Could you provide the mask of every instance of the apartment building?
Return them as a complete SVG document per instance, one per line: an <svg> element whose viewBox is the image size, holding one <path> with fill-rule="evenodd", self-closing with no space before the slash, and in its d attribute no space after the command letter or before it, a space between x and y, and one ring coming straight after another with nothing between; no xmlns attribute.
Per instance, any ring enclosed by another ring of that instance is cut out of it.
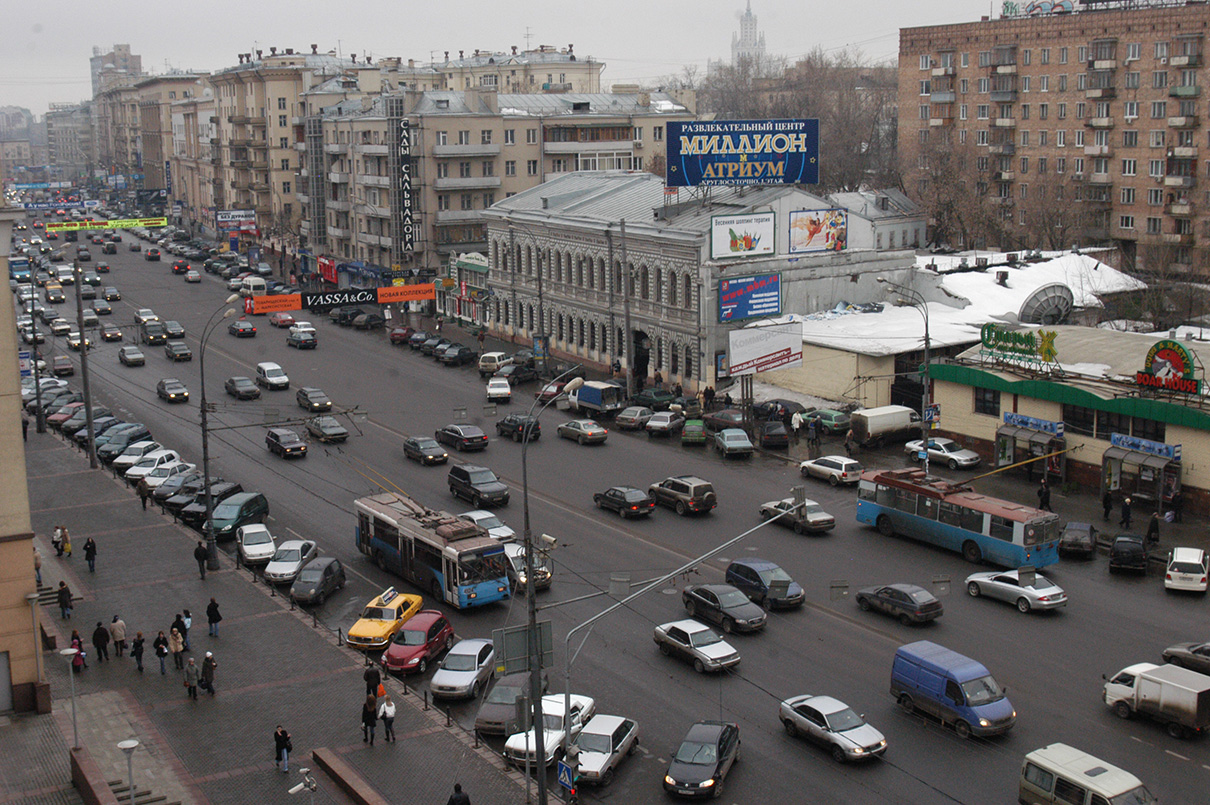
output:
<svg viewBox="0 0 1210 805"><path fill-rule="evenodd" d="M92 115L90 101L76 104L51 104L46 117L48 148L48 162L59 179L76 182L84 182L91 172L92 160Z"/></svg>
<svg viewBox="0 0 1210 805"><path fill-rule="evenodd" d="M28 138L0 140L0 180L7 181L17 176L18 172L34 164L31 143Z"/></svg>
<svg viewBox="0 0 1210 805"><path fill-rule="evenodd" d="M134 85L139 97L138 101L144 188L174 191L170 185L171 169L168 163L173 153L172 105L176 100L190 98L200 94L205 84L207 76L201 73L181 72L149 77L139 81Z"/></svg>
<svg viewBox="0 0 1210 805"><path fill-rule="evenodd" d="M324 113L306 118L305 162L298 181L305 184L302 232L315 256L328 255L340 263L355 263L367 282L382 275L378 268L418 270L431 277L457 254L486 251L487 237L482 213L495 203L556 176L576 171L641 170L663 153L665 124L695 117L664 93L567 93L505 94L479 89L456 91L410 91L375 97L355 97L328 106L335 88L326 84L307 96L308 108L322 108ZM405 128L409 135L408 183L404 190L398 137Z"/></svg>
<svg viewBox="0 0 1210 805"><path fill-rule="evenodd" d="M139 78L125 73L102 73L102 89L94 96L92 105L93 161L97 169L103 170L109 177L124 177L118 186L123 186L134 181L131 177L141 174L142 164L139 101L138 92L134 85Z"/></svg>
<svg viewBox="0 0 1210 805"><path fill-rule="evenodd" d="M108 72L124 73L130 76L138 76L142 74L141 56L132 53L130 44L115 44L111 50L103 53L100 47L93 47L93 54L90 60L90 70L93 96L97 95L103 88L101 74Z"/></svg>
<svg viewBox="0 0 1210 805"><path fill-rule="evenodd" d="M444 60L430 65L442 78L440 89L463 90L480 88L510 94L526 94L547 92L599 93L601 89L601 73L605 65L589 56L583 59L575 56L574 45L561 49L546 45L533 49L519 51L514 45L509 52L493 52L476 50L469 56L460 50L454 60L446 50Z"/></svg>
<svg viewBox="0 0 1210 805"><path fill-rule="evenodd" d="M216 171L214 142L217 138L216 105L212 87L205 86L199 95L176 100L171 103L171 155L169 159L173 181L170 201L180 208L178 222L192 228L209 237L216 237L214 222Z"/></svg>
<svg viewBox="0 0 1210 805"><path fill-rule="evenodd" d="M1006 231L1015 229L1021 246L1075 220L1070 242L1114 243L1122 249L1125 265L1156 271L1207 273L1207 258L1194 236L1210 234L1210 162L1200 148L1210 148L1202 88L1210 84L1204 58L1210 5L1157 3L1146 5L1085 6L1075 13L1019 13L990 21L901 29L899 68L899 148L905 187L926 204L937 191L939 154L958 155L959 174L952 183L995 211Z"/></svg>

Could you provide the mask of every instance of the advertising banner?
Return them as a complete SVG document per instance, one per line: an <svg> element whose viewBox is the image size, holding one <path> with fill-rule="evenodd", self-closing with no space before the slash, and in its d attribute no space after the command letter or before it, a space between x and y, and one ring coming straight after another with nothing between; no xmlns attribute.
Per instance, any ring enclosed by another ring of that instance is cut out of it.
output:
<svg viewBox="0 0 1210 805"><path fill-rule="evenodd" d="M666 152L666 184L670 187L710 185L781 184L818 184L819 121L815 119L790 120L672 121L667 123Z"/></svg>
<svg viewBox="0 0 1210 805"><path fill-rule="evenodd" d="M317 258L318 272L325 281L334 284L338 283L336 262L334 258L321 256Z"/></svg>
<svg viewBox="0 0 1210 805"><path fill-rule="evenodd" d="M711 218L711 259L745 258L775 255L775 215L772 211L739 215L715 216Z"/></svg>
<svg viewBox="0 0 1210 805"><path fill-rule="evenodd" d="M141 227L148 228L167 227L167 219L163 217L129 219L98 221L67 221L46 223L44 228L48 231L76 231L92 229L121 229Z"/></svg>
<svg viewBox="0 0 1210 805"><path fill-rule="evenodd" d="M790 368L802 365L802 322L789 323L739 329L729 332L729 354L730 376L734 377L777 369Z"/></svg>
<svg viewBox="0 0 1210 805"><path fill-rule="evenodd" d="M415 301L436 300L435 288L431 283L405 286L388 286L366 289L351 288L328 292L307 292L299 294L286 294L251 297L245 300L245 312L259 314L305 309L318 313L345 305L370 304L388 304Z"/></svg>
<svg viewBox="0 0 1210 805"><path fill-rule="evenodd" d="M830 251L843 251L847 246L847 211L843 209L791 211L790 215L789 242L789 253L804 253Z"/></svg>
<svg viewBox="0 0 1210 805"><path fill-rule="evenodd" d="M780 285L780 274L770 274L724 279L719 281L719 322L737 321L750 318L774 316L781 314Z"/></svg>
<svg viewBox="0 0 1210 805"><path fill-rule="evenodd" d="M248 231L256 229L256 210L216 210L215 215L216 229L223 232L238 231Z"/></svg>
<svg viewBox="0 0 1210 805"><path fill-rule="evenodd" d="M378 287L378 303L383 304L417 301L436 300L435 286L429 283L410 285L394 285L390 287Z"/></svg>

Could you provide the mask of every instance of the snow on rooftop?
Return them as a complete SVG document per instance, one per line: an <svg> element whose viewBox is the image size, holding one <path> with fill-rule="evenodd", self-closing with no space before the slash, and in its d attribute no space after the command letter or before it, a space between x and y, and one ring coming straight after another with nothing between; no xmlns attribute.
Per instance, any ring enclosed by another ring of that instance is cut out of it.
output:
<svg viewBox="0 0 1210 805"><path fill-rule="evenodd" d="M1001 265L982 271L945 274L943 284L947 290L971 300L978 306L984 298L996 309L987 311L992 315L1001 315L1008 310L1015 312L1042 286L1057 282L1067 285L1072 291L1076 308L1103 307L1099 297L1110 294L1143 290L1147 287L1144 283L1085 254L1060 253L1052 259L1036 263L1023 263L1016 266ZM996 271L1008 271L1007 287L1001 286L996 281Z"/></svg>

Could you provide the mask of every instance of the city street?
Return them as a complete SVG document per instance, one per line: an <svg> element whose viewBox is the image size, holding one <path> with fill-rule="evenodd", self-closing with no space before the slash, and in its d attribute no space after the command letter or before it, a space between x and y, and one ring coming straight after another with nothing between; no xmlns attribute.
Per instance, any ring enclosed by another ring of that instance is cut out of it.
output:
<svg viewBox="0 0 1210 805"><path fill-rule="evenodd" d="M586 801L660 802L663 771L689 725L705 718L738 722L744 755L727 779L723 801L740 803L805 801L860 803L980 803L1013 801L1022 757L1033 749L1062 740L1137 774L1163 803L1202 802L1210 779L1210 753L1204 740L1175 741L1156 722L1119 720L1100 700L1102 677L1138 661L1160 662L1160 651L1175 642L1206 639L1206 599L1165 593L1160 571L1141 578L1108 575L1104 555L1088 563L1066 562L1045 570L1071 597L1065 610L1024 615L1011 606L965 595L963 579L977 569L955 554L880 534L855 523L856 491L800 478L795 463L760 454L748 461L723 461L714 450L612 429L605 445L583 446L556 437L557 423L573 417L551 406L542 417L543 437L528 448L532 531L555 537L553 587L539 595L540 618L552 620L556 647L550 691L563 693L563 639L569 629L608 606L606 595L558 607L553 604L608 589L611 576L626 572L634 584L657 577L759 523L758 507L800 485L837 519L836 529L821 537L800 536L773 523L763 527L689 577L668 583L596 625L572 668L571 691L594 697L599 711L637 720L642 744L608 788L583 790ZM305 352L286 347L286 331L250 315L257 336L237 339L218 323L206 353L212 472L268 496L274 536L311 538L348 567L349 585L317 610L321 623L347 631L366 602L389 586L420 592L375 567L354 545L353 499L385 488L404 491L431 508L460 512L470 508L448 494L445 466L424 467L403 458L404 436L429 434L454 420L457 408L492 437L487 451L450 458L489 466L513 489L510 504L497 513L521 535L521 445L495 438L494 419L528 409L536 383L516 388L513 403L486 413L484 383L473 366L449 369L408 348L391 346L382 331L366 333L336 326L323 314L297 313L317 328L319 348ZM157 440L201 465L199 336L228 293L215 275L189 285L164 262L146 262L122 243L102 280L124 294L109 318L135 344L134 311L146 307L185 326L193 361L173 364L160 347L145 346L146 366L129 368L117 361L118 343L98 343L89 354L92 394L126 421L146 422ZM679 595L686 583L720 582L731 558L760 557L777 562L805 588L808 603L801 611L771 612L764 633L727 637L744 658L732 673L698 676L689 665L661 655L651 639L655 625L686 617ZM1003 738L963 740L935 722L900 711L888 690L895 647L921 639L935 641L984 663L1004 687L1018 714L1018 725ZM888 737L886 756L867 764L839 766L826 751L786 735L777 719L778 701L802 693L829 694L849 704ZM592 494L621 483L640 487L680 474L698 475L714 484L720 504L709 516L682 518L662 507L647 519L625 520L592 506ZM351 437L341 446L310 442L306 459L285 461L268 452L263 441L268 424L290 420L301 434L305 415L293 395L302 385L327 391ZM910 582L929 588L939 578L950 582L942 619L916 628L858 609L852 593L873 583ZM442 606L460 637L490 637L492 629L525 623L525 598L465 613ZM237 401L222 390L227 376L252 376L259 361L277 361L291 378L290 391L265 391L259 400ZM157 381L177 377L190 389L190 402L174 406L156 398ZM868 466L903 466L902 452L862 455ZM457 724L471 730L478 702L454 705ZM68 354L63 337L49 337L43 354ZM1033 489L1021 483L1017 500L1032 504ZM74 317L73 287L62 311ZM837 438L824 451L841 451Z"/></svg>

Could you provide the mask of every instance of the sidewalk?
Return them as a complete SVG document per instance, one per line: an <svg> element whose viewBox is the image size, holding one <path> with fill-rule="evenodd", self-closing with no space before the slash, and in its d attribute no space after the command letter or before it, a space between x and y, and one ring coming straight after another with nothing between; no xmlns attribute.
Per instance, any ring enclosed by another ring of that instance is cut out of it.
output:
<svg viewBox="0 0 1210 805"><path fill-rule="evenodd" d="M299 766L314 767L309 755L313 748L327 747L345 759L391 802L441 803L459 781L475 802L509 803L524 800L523 786L486 749L475 749L473 737L446 729L439 710L422 711L418 697L403 694L398 682L386 682L398 707L398 743L369 746L360 741L359 713L364 694L362 655L336 645L336 637L257 583L220 553L221 569L200 580L192 553L198 536L155 511L142 511L136 495L103 471L90 471L84 458L55 435L30 432L26 456L34 534L43 558L43 589L66 582L78 599L71 620L61 620L56 606L43 607L43 625L63 649L75 627L88 645L88 668L74 677L79 738L109 781L126 781L126 758L115 744L132 736L141 742L133 757L136 784L171 803L249 803L293 800L285 790L300 781ZM72 742L70 679L66 660L53 650L42 655L54 702L53 717L18 716L0 730L0 803L79 803L71 786L67 751ZM189 652L199 665L208 649L218 662L215 697L200 690L198 702L187 699L181 674L167 659L167 674L161 675L151 643L185 607L193 613ZM101 662L90 641L98 622L108 625L116 613L127 623L128 642L141 630L147 642L142 675L128 656ZM291 733L295 747L288 776L274 770L272 732L279 723ZM57 559L47 536L59 523L69 528L76 555ZM220 637L208 637L205 610L212 595L223 611ZM315 802L349 802L324 775L319 774ZM81 548L90 535L98 544L96 573L89 573Z"/></svg>

